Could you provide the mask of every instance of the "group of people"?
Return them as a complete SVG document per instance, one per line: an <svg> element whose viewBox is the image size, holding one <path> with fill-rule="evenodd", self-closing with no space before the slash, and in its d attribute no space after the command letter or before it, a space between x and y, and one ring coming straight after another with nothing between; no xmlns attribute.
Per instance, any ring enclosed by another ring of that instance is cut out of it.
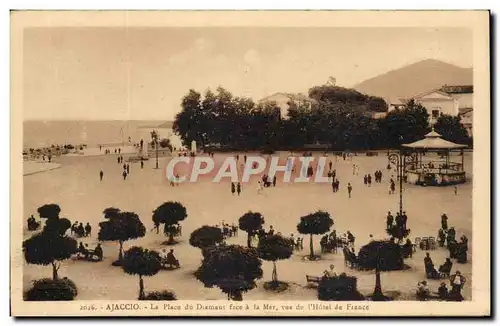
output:
<svg viewBox="0 0 500 326"><path fill-rule="evenodd" d="M386 218L386 229L388 230L392 230L394 225L398 228L400 232L398 233L403 234L404 234L407 229L407 224L408 218L405 211L401 212L403 213L398 212L396 213L396 217L394 219L394 217L390 211L388 211L388 214Z"/></svg>
<svg viewBox="0 0 500 326"><path fill-rule="evenodd" d="M175 257L173 248L172 250L171 248L167 254L166 249L164 249L159 253L160 257L162 266L172 269L175 268L180 268L180 264L179 260Z"/></svg>
<svg viewBox="0 0 500 326"><path fill-rule="evenodd" d="M445 282L441 282L437 292L437 299L441 300L452 301L462 301L463 299L461 292L466 282L465 276L461 275L460 271L455 271L457 272L449 277L450 285L451 288L449 289ZM418 299L424 301L428 300L434 297L431 292L426 280L418 282L416 295Z"/></svg>
<svg viewBox="0 0 500 326"><path fill-rule="evenodd" d="M239 197L242 191L241 183L239 182L231 182L231 192L233 196L236 192L237 193Z"/></svg>
<svg viewBox="0 0 500 326"><path fill-rule="evenodd" d="M74 235L80 237L87 237L91 236L91 233L92 229L91 225L87 222L85 226L83 226L83 223L77 221L71 226L70 231L71 229L71 235Z"/></svg>
<svg viewBox="0 0 500 326"><path fill-rule="evenodd" d="M456 241L456 232L453 226L448 229L448 218L446 214L442 214L441 219L441 228L438 232L438 242L440 247L445 247L449 250L450 258L456 258L458 263L467 263L468 239L465 235L460 236L460 241Z"/></svg>
<svg viewBox="0 0 500 326"><path fill-rule="evenodd" d="M220 225L217 224L215 227L220 228L223 236L224 238L225 239L229 237L237 236L238 228L234 223L232 224L225 223L225 221L222 221Z"/></svg>
<svg viewBox="0 0 500 326"><path fill-rule="evenodd" d="M320 241L321 251L324 253L329 253L333 252L336 253L338 247L349 247L354 248L355 236L349 231L348 231L339 237L337 237L336 230L334 230L328 234L323 235Z"/></svg>
<svg viewBox="0 0 500 326"><path fill-rule="evenodd" d="M431 257L429 253L427 251L425 259L424 260L425 269L427 278L432 279L440 279L444 277L446 277L450 274L453 264L453 263L450 258L446 258L445 262L441 265L440 264L439 270L435 270L434 264Z"/></svg>
<svg viewBox="0 0 500 326"><path fill-rule="evenodd" d="M100 243L97 244L94 250L89 250L88 248L88 244L83 245L83 242L80 242L78 247L77 254L82 255L86 260L90 259L94 256L96 256L99 261L103 261L103 250Z"/></svg>

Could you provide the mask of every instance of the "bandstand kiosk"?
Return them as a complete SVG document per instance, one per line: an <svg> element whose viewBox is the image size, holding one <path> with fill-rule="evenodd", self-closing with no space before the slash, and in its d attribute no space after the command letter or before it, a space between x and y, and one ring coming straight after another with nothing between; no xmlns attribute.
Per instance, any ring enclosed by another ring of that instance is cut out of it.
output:
<svg viewBox="0 0 500 326"><path fill-rule="evenodd" d="M463 183L466 182L466 174L464 168L464 153L463 149L467 147L467 145L458 144L445 140L434 129L426 135L424 139L411 143L402 145L404 150L411 152L415 159L405 168L406 176L406 180L408 183L426 186L443 186Z"/></svg>

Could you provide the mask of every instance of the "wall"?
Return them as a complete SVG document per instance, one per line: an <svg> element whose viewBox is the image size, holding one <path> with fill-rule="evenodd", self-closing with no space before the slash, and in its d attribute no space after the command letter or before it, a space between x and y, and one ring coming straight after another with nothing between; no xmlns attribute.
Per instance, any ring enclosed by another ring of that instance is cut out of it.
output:
<svg viewBox="0 0 500 326"><path fill-rule="evenodd" d="M473 108L473 93L465 93L463 94L451 94L451 96L457 100L459 108Z"/></svg>

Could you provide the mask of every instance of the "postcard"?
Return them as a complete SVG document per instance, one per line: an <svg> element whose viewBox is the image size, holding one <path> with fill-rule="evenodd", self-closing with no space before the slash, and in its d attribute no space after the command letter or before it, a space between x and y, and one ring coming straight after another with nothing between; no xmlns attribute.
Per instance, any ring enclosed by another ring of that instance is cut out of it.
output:
<svg viewBox="0 0 500 326"><path fill-rule="evenodd" d="M487 316L491 315L490 162L490 14L485 11L11 11L11 315L16 316L410 316Z"/></svg>

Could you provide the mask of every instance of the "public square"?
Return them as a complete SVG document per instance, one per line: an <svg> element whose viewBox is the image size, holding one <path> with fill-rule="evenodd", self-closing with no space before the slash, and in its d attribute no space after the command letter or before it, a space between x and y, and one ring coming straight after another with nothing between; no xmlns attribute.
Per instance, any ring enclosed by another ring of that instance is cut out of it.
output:
<svg viewBox="0 0 500 326"><path fill-rule="evenodd" d="M154 169L155 161L154 157L146 161L142 170L139 163L130 163L130 175L123 181L121 164L117 164L115 155L59 157L52 159L60 168L23 177L24 185L24 215L22 219L24 226L24 239L29 238L32 233L27 230L25 221L32 213L37 217L37 208L45 204L56 203L61 207L61 217L85 223L89 221L93 229L91 238L80 238L92 248L97 244L98 224L104 220L102 211L109 206L137 213L146 227L146 237L125 242L124 250L136 245L159 251L172 248L181 265L180 269L161 272L144 280L146 291L170 289L182 300L224 300L228 298L217 288L208 289L192 275L202 260L201 250L189 245L189 236L192 231L204 225L215 225L223 222L238 225L238 218L249 210L262 213L265 219L265 230L271 225L285 236L304 237L304 250L295 252L291 258L277 262L279 280L290 283L289 289L280 293L266 291L262 284L271 279L272 262L263 261L263 278L257 281L258 287L242 295L245 300L317 300L317 291L307 286L306 274L319 276L333 263L336 273L345 272L358 278L358 289L364 295L372 294L375 283L374 271L358 271L345 266L342 252L322 254L322 260L310 261L301 259L309 253L309 235L298 235L297 227L300 217L318 210L328 211L334 221L333 228L340 234L350 231L354 234L356 251L369 241L371 233L374 239L388 239L385 229L387 212L397 213L399 206L399 182L394 195L389 194L389 180L395 173L386 169L388 161L384 151L376 156L366 156L363 152L346 160L329 155L340 182L340 191L334 194L330 184L300 183L283 184L279 179L276 187L265 188L261 194L257 194L257 180L244 185L240 196L230 194L230 180L224 179L219 183L212 183L210 178L201 179L196 183L185 183L174 187L170 186L163 169L170 158L160 158L160 169ZM453 263L452 273L458 270L467 278L462 294L467 301L471 299L472 276L472 151L464 154L467 183L458 186L458 194L454 193L454 187L426 187L404 184L404 209L408 216L408 227L411 231L410 238L432 236L436 237L441 224L441 214L446 213L449 218L448 224L456 229L457 239L466 234L469 243L468 264ZM127 274L119 267L110 266L118 256L118 242L103 242L104 260L100 262L89 262L78 260L65 260L58 274L74 280L78 287L77 300L136 300L138 291L138 278ZM424 252L418 248L413 257L404 261L411 269L381 273L383 293L398 293L397 300L415 300L416 283L425 279ZM178 201L187 208L188 217L182 223L182 236L178 236L179 243L172 246L161 245L166 237L153 231L152 211L166 201ZM12 263L23 265L24 291L30 287L33 280L51 276L51 266L28 265L20 255L15 255L19 260ZM372 183L371 188L363 184L363 175L377 171L383 171L382 183ZM429 251L435 265L440 266L449 254L444 247ZM229 238L227 243L246 245L246 233L240 229L237 237ZM430 289L435 293L441 281L428 279ZM320 253L320 235L314 237L315 253ZM348 199L347 182L353 186L352 198ZM233 156L237 153L215 153L216 157ZM353 163L359 166L358 175L353 175ZM104 173L103 181L98 180L101 168ZM286 159L288 152L276 153Z"/></svg>

